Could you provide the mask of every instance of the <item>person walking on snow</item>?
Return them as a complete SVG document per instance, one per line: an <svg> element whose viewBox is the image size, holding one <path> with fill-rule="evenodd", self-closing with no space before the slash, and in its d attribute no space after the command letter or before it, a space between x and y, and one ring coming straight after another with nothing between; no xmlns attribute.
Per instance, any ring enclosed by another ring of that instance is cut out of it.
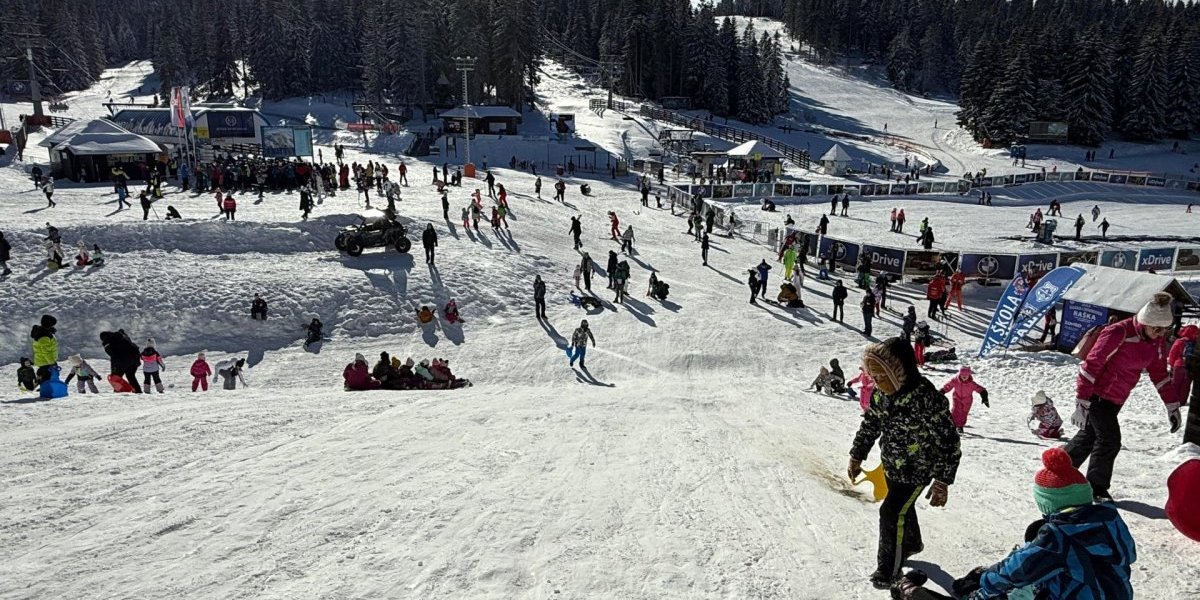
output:
<svg viewBox="0 0 1200 600"><path fill-rule="evenodd" d="M164 386L161 380L160 373L165 367L162 357L156 349L156 345L153 338L148 338L148 344L141 352L141 358L144 380L143 387L148 393L152 380L155 385L155 389L160 393L164 393Z"/></svg>
<svg viewBox="0 0 1200 600"><path fill-rule="evenodd" d="M968 415L973 403L974 394L978 393L984 406L990 408L987 390L973 379L973 371L968 367L964 366L959 369L958 375L942 386L941 392L946 393L952 391L953 404L951 410L951 419L958 432L962 433L967 421Z"/></svg>
<svg viewBox="0 0 1200 600"><path fill-rule="evenodd" d="M844 286L841 280L838 280L833 288L831 297L833 302L833 311L830 319L843 323L844 317L844 303L848 296L848 290Z"/></svg>
<svg viewBox="0 0 1200 600"><path fill-rule="evenodd" d="M890 232L897 232L897 208L893 207L890 214Z"/></svg>
<svg viewBox="0 0 1200 600"><path fill-rule="evenodd" d="M56 203L52 199L54 192L54 181L52 176L46 176L44 183L42 185L42 190L46 197L48 202L47 208L55 207Z"/></svg>
<svg viewBox="0 0 1200 600"><path fill-rule="evenodd" d="M627 255L633 255L633 242L635 241L634 232L632 225L629 225L621 236L621 252Z"/></svg>
<svg viewBox="0 0 1200 600"><path fill-rule="evenodd" d="M98 394L98 390L94 382L100 378L97 372L78 354L73 354L67 358L72 366L70 372L64 380L64 384L69 385L72 378L77 378L77 393L85 394L89 388L92 394Z"/></svg>
<svg viewBox="0 0 1200 600"><path fill-rule="evenodd" d="M438 245L438 238L433 226L430 222L422 233L422 241L426 257L426 263L433 265L435 260L435 249Z"/></svg>
<svg viewBox="0 0 1200 600"><path fill-rule="evenodd" d="M784 279L791 279L791 274L796 264L797 253L794 246L789 245L783 253L784 275Z"/></svg>
<svg viewBox="0 0 1200 600"><path fill-rule="evenodd" d="M534 283L535 317L539 320L547 319L545 312L546 308L545 300L546 288L545 284L540 275L536 275Z"/></svg>
<svg viewBox="0 0 1200 600"><path fill-rule="evenodd" d="M876 304L876 300L874 295L870 290L866 290L860 302L860 306L862 313L864 324L864 336L870 338L872 335L872 320L875 316Z"/></svg>
<svg viewBox="0 0 1200 600"><path fill-rule="evenodd" d="M535 194L540 201L541 197L541 193L542 181L539 175L535 180Z"/></svg>
<svg viewBox="0 0 1200 600"><path fill-rule="evenodd" d="M606 265L606 269L608 281L607 289L613 289L614 285L614 279L616 272L618 260L617 253L614 251L610 250Z"/></svg>
<svg viewBox="0 0 1200 600"><path fill-rule="evenodd" d="M706 232L702 237L701 244L702 266L707 266L708 255L710 247L710 242L709 237Z"/></svg>
<svg viewBox="0 0 1200 600"><path fill-rule="evenodd" d="M848 217L848 209L850 202L850 197L849 192L842 197L841 203L841 211L840 215L843 217Z"/></svg>
<svg viewBox="0 0 1200 600"><path fill-rule="evenodd" d="M462 223L464 230L469 230L470 228L468 208L464 206L461 211L461 215Z"/></svg>
<svg viewBox="0 0 1200 600"><path fill-rule="evenodd" d="M573 332L571 340L571 346L568 350L568 355L572 367L578 359L580 369L586 370L585 360L588 340L595 347L596 342L586 319L583 319L577 329Z"/></svg>
<svg viewBox="0 0 1200 600"><path fill-rule="evenodd" d="M926 296L929 304L927 314L927 318L934 320L938 320L938 312L942 304L942 299L945 294L945 278L939 271L928 284Z"/></svg>
<svg viewBox="0 0 1200 600"><path fill-rule="evenodd" d="M1099 226L1102 234L1102 239L1106 239L1106 235L1110 225L1106 218L1104 218Z"/></svg>
<svg viewBox="0 0 1200 600"><path fill-rule="evenodd" d="M1098 205L1094 205L1091 211L1092 218L1092 222L1094 222L1100 217L1101 211Z"/></svg>
<svg viewBox="0 0 1200 600"><path fill-rule="evenodd" d="M748 269L749 276L747 282L751 292L749 302L752 304L757 304L756 298L758 297L760 290L760 285L755 269Z"/></svg>
<svg viewBox="0 0 1200 600"><path fill-rule="evenodd" d="M876 559L877 569L870 576L871 583L878 589L887 589L900 574L901 564L910 557L923 551L924 546L916 511L916 502L927 485L931 488L925 496L933 507L944 506L948 499L948 486L953 484L961 456L958 433L951 420L948 400L920 373L911 345L900 338L891 338L883 342L868 346L864 352L863 365L876 384L876 391L862 419L851 448L847 474L853 482L862 474L861 465L878 439L885 478L889 491L879 510L879 535Z"/></svg>
<svg viewBox="0 0 1200 600"><path fill-rule="evenodd" d="M207 377L212 374L212 370L206 360L204 352L200 352L190 368L190 373L193 377L193 381L191 387L192 392L196 392L198 387L204 392L208 392L208 382Z"/></svg>
<svg viewBox="0 0 1200 600"><path fill-rule="evenodd" d="M1167 363L1169 373L1171 377L1171 385L1175 390L1175 396L1181 404L1188 396L1192 381L1187 369L1187 360L1200 360L1200 348L1198 342L1200 335L1200 326L1189 324L1179 330L1178 337L1172 345L1169 352ZM1191 412L1200 410L1200 407L1193 405L1189 410L1189 419Z"/></svg>
<svg viewBox="0 0 1200 600"><path fill-rule="evenodd" d="M42 315L38 324L32 327L30 336L32 340L33 364L37 371L38 383L40 384L51 379L51 368L58 366L58 341L56 337L56 331L57 319L50 314Z"/></svg>
<svg viewBox="0 0 1200 600"><path fill-rule="evenodd" d="M582 247L581 238L581 222L578 216L572 216L569 231L573 238L574 249L578 250Z"/></svg>
<svg viewBox="0 0 1200 600"><path fill-rule="evenodd" d="M608 214L610 221L610 233L612 241L618 241L621 232L619 226L619 220L614 211L609 211Z"/></svg>
<svg viewBox="0 0 1200 600"><path fill-rule="evenodd" d="M242 373L245 363L245 359L240 358L236 359L228 359L217 363L214 367L215 374L213 382L216 382L218 376L223 378L223 389L228 390L233 390L237 389L237 382L240 381L243 387L248 387Z"/></svg>
<svg viewBox="0 0 1200 600"><path fill-rule="evenodd" d="M768 285L768 277L771 266L763 259L756 268L761 292L761 296L764 300Z"/></svg>
<svg viewBox="0 0 1200 600"><path fill-rule="evenodd" d="M965 276L960 270L956 270L950 277L950 290L947 302L943 303L942 311L944 314L944 305L955 301L959 310L963 310L962 298L963 296L963 289L965 285Z"/></svg>
<svg viewBox="0 0 1200 600"><path fill-rule="evenodd" d="M591 276L594 269L594 264L588 253L583 252L579 268L580 273L581 273L584 285L583 289L591 293L590 284L591 286Z"/></svg>
<svg viewBox="0 0 1200 600"><path fill-rule="evenodd" d="M1082 229L1085 225L1085 221L1082 215L1083 214L1079 214L1075 222L1075 240L1080 242L1081 238L1081 233Z"/></svg>
<svg viewBox="0 0 1200 600"><path fill-rule="evenodd" d="M1169 381L1167 371L1165 337L1172 327L1171 295L1160 291L1134 316L1104 327L1080 366L1076 384L1076 410L1071 420L1080 429L1065 447L1075 466L1088 462L1087 478L1098 501L1111 501L1110 489L1113 466L1121 447L1121 433L1118 414L1145 370L1148 374L1165 406L1171 432L1177 432L1181 426L1180 401Z"/></svg>

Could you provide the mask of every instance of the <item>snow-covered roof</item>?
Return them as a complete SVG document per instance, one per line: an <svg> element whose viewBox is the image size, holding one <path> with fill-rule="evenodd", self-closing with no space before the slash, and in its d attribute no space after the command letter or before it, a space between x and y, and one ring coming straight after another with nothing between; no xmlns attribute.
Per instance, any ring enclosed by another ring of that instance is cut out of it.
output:
<svg viewBox="0 0 1200 600"><path fill-rule="evenodd" d="M819 160L822 162L832 161L833 162L849 162L853 160L852 158L840 144L836 144L821 156Z"/></svg>
<svg viewBox="0 0 1200 600"><path fill-rule="evenodd" d="M1170 293L1178 300L1188 304L1195 304L1194 300L1177 280L1168 276L1086 264L1076 264L1072 266L1083 268L1086 272L1064 296L1064 299L1108 308L1130 313L1136 312L1149 301L1155 293L1166 291Z"/></svg>
<svg viewBox="0 0 1200 600"><path fill-rule="evenodd" d="M125 134L129 132L112 122L104 119L75 120L42 140L39 145L45 147L54 147L80 134Z"/></svg>
<svg viewBox="0 0 1200 600"><path fill-rule="evenodd" d="M744 158L750 158L757 154L764 158L769 158L782 159L784 155L759 140L751 140L740 145L728 151L726 154L731 157Z"/></svg>
<svg viewBox="0 0 1200 600"><path fill-rule="evenodd" d="M473 118L518 118L522 116L520 113L507 106L469 106L469 112L462 107L457 107L443 112L438 115L441 118L462 118L466 117Z"/></svg>
<svg viewBox="0 0 1200 600"><path fill-rule="evenodd" d="M69 150L76 155L142 154L147 153L157 153L161 151L160 147L154 142L142 136L127 132L125 133L83 133L75 136L53 148L58 151Z"/></svg>

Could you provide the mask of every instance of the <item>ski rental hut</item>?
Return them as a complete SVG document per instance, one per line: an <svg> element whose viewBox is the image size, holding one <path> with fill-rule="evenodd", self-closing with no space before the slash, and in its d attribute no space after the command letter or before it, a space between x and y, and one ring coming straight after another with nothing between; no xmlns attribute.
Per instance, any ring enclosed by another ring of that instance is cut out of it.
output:
<svg viewBox="0 0 1200 600"><path fill-rule="evenodd" d="M49 148L51 174L58 178L66 178L74 181L93 182L107 180L113 167L117 165L127 166L152 163L162 151L159 145L147 138L130 132L112 122L101 119L73 121L39 142L41 146Z"/></svg>
<svg viewBox="0 0 1200 600"><path fill-rule="evenodd" d="M751 140L733 148L726 153L731 167L741 171L738 179L745 182L764 181L780 174L784 155L760 140Z"/></svg>
<svg viewBox="0 0 1200 600"><path fill-rule="evenodd" d="M1104 325L1110 316L1122 319L1134 314L1156 294L1164 291L1172 295L1176 304L1181 307L1197 304L1195 300L1177 279L1169 276L1087 264L1077 263L1071 266L1083 268L1086 272L1063 296L1061 327L1056 346L1061 350L1070 352L1088 330L1097 325Z"/></svg>
<svg viewBox="0 0 1200 600"><path fill-rule="evenodd" d="M834 144L828 151L821 156L818 162L827 174L836 175L844 175L850 167L853 160L847 151L839 144Z"/></svg>

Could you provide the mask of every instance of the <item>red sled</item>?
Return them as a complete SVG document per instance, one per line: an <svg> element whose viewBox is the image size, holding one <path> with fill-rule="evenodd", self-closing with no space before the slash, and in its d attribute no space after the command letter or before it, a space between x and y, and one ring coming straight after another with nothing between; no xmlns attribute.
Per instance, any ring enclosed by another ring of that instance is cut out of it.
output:
<svg viewBox="0 0 1200 600"><path fill-rule="evenodd" d="M108 375L108 381L113 388L115 393L133 393L133 387L125 380L121 376L114 374Z"/></svg>
<svg viewBox="0 0 1200 600"><path fill-rule="evenodd" d="M1192 458L1182 463L1168 478L1168 499L1165 507L1165 511L1169 520L1179 532L1194 541L1200 542L1200 511L1196 510L1197 500L1200 496L1200 458Z"/></svg>

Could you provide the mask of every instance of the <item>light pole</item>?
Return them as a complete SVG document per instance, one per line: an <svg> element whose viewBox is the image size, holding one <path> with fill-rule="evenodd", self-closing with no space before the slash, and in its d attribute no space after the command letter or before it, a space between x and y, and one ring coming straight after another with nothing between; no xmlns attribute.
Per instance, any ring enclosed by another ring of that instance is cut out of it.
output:
<svg viewBox="0 0 1200 600"><path fill-rule="evenodd" d="M469 56L455 57L456 69L462 73L464 120L464 125L466 140L466 146L465 153L466 163L470 165L470 136L471 134L469 120L470 106L468 100L468 73L474 69L476 58Z"/></svg>

